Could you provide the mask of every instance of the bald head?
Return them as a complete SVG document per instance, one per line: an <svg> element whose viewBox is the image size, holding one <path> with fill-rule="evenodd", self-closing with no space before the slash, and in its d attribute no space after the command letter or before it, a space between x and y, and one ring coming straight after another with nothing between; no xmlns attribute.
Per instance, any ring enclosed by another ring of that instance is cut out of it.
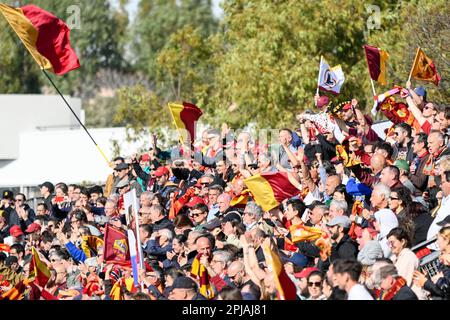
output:
<svg viewBox="0 0 450 320"><path fill-rule="evenodd" d="M379 154L374 154L372 158L371 159L371 166L374 171L378 171L382 170L385 166L386 162L386 158L383 156Z"/></svg>
<svg viewBox="0 0 450 320"><path fill-rule="evenodd" d="M208 237L202 236L196 240L196 244L197 252L201 254L205 255L209 257L211 256L212 249L211 242Z"/></svg>
<svg viewBox="0 0 450 320"><path fill-rule="evenodd" d="M334 192L337 186L338 186L341 184L341 180L340 176L336 175L332 175L327 177L326 182L325 191L328 196L331 196Z"/></svg>
<svg viewBox="0 0 450 320"><path fill-rule="evenodd" d="M219 211L222 213L223 213L229 208L231 200L231 196L227 193L222 193L218 198L217 203L219 207Z"/></svg>
<svg viewBox="0 0 450 320"><path fill-rule="evenodd" d="M244 264L242 262L238 261L235 261L231 263L228 269L228 274L235 275L240 272L244 270Z"/></svg>

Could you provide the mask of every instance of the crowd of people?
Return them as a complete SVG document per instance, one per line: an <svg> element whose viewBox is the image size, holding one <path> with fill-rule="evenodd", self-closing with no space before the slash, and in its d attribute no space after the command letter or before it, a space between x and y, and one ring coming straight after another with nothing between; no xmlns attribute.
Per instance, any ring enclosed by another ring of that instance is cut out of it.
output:
<svg viewBox="0 0 450 320"><path fill-rule="evenodd" d="M43 199L34 209L27 205L26 194L3 191L0 210L0 296L4 299L57 300L73 299L94 300L124 299L147 300L267 300L286 299L309 300L448 300L450 296L450 154L449 144L450 107L436 104L428 100L424 87L413 88L408 84L409 95L405 100L418 125L411 126L403 122L396 123L382 140L373 129L371 117L364 114L355 99L331 111L329 97L316 95L314 108L298 115L299 129L280 129L277 145L265 145L245 131L235 136L225 124L221 130L208 129L201 133L201 141L191 146L179 144L168 150L161 150L154 135L149 148L139 156L117 157L112 162L113 172L102 186L87 187L71 184L45 182L39 186ZM139 268L139 286L133 285L133 268L108 261L103 256L104 231L107 227L139 233L145 268ZM264 210L244 181L251 176L282 171L298 189L298 195L281 200L272 210ZM134 189L139 197L139 229L127 221L123 195ZM299 229L320 231L322 243L305 238L298 242L292 233ZM37 281L36 261L44 265L48 273L46 282Z"/></svg>

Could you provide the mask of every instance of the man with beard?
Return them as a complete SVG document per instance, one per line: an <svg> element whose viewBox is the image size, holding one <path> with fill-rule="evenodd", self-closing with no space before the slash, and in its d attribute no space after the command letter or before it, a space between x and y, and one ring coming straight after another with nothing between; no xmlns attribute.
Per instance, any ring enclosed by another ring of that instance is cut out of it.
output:
<svg viewBox="0 0 450 320"><path fill-rule="evenodd" d="M241 290L242 294L243 294L244 300L258 300L260 297L260 290L258 286L252 281L250 276L246 273L244 264L239 261L235 261L228 267L228 276L236 287Z"/></svg>
<svg viewBox="0 0 450 320"><path fill-rule="evenodd" d="M348 234L351 224L350 219L346 216L337 216L330 221L327 225L329 229L331 235L331 239L333 243L332 248L330 260L333 262L338 259L349 259L356 260L358 252L357 245L349 236Z"/></svg>

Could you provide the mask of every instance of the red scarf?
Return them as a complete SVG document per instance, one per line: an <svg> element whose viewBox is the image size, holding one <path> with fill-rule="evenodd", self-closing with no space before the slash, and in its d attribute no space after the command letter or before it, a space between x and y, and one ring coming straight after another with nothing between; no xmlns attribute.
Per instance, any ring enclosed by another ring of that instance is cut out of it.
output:
<svg viewBox="0 0 450 320"><path fill-rule="evenodd" d="M404 278L400 277L398 277L392 287L386 292L382 292L381 295L381 300L392 300L394 296L398 293L400 289L407 285L406 281Z"/></svg>

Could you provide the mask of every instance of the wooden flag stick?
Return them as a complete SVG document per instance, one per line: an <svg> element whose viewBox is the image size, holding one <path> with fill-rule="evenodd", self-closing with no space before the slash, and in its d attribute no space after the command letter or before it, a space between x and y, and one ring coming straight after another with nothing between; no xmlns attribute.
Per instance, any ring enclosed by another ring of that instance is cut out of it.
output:
<svg viewBox="0 0 450 320"><path fill-rule="evenodd" d="M420 48L421 47L418 47L416 53L414 61L409 75L408 82L410 82L414 68L415 64L416 64L416 60L417 60Z"/></svg>
<svg viewBox="0 0 450 320"><path fill-rule="evenodd" d="M372 78L370 78L372 88L373 92L373 96L376 97L377 95L375 89L374 82Z"/></svg>
<svg viewBox="0 0 450 320"><path fill-rule="evenodd" d="M76 119L85 131L97 148L100 153L107 163L109 167L110 166L110 162L102 150L91 135L85 126L81 121L74 111L65 98L50 77L43 67L41 67L41 69L44 74L53 86L57 92L61 97Z"/></svg>

